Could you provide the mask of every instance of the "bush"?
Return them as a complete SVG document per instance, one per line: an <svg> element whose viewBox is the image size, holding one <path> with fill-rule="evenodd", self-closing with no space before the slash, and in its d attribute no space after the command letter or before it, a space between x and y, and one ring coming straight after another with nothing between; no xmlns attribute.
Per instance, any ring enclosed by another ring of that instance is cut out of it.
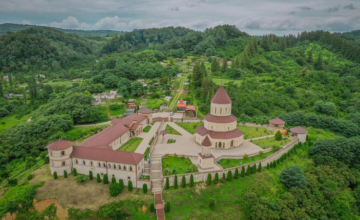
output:
<svg viewBox="0 0 360 220"><path fill-rule="evenodd" d="M169 177L166 177L166 180L165 189L168 190L170 186L169 185Z"/></svg>
<svg viewBox="0 0 360 220"><path fill-rule="evenodd" d="M226 178L225 173L223 173L221 181L224 183L226 182Z"/></svg>
<svg viewBox="0 0 360 220"><path fill-rule="evenodd" d="M76 176L77 176L77 172L76 168L73 168L73 175Z"/></svg>
<svg viewBox="0 0 360 220"><path fill-rule="evenodd" d="M229 170L227 174L227 181L232 181L233 176L232 178L232 172Z"/></svg>
<svg viewBox="0 0 360 220"><path fill-rule="evenodd" d="M116 183L112 183L109 185L109 189L110 195L111 197L115 197L119 195L121 193L122 189L120 185L115 182Z"/></svg>
<svg viewBox="0 0 360 220"><path fill-rule="evenodd" d="M155 212L155 207L154 203L151 203L150 206L149 210L150 208L150 212Z"/></svg>
<svg viewBox="0 0 360 220"><path fill-rule="evenodd" d="M194 178L192 174L191 173L190 180L190 185L189 183L190 187L192 187L194 186Z"/></svg>
<svg viewBox="0 0 360 220"><path fill-rule="evenodd" d="M54 179L57 179L58 178L57 173L56 171L53 173Z"/></svg>
<svg viewBox="0 0 360 220"><path fill-rule="evenodd" d="M275 140L279 141L282 140L282 133L278 130L275 134Z"/></svg>
<svg viewBox="0 0 360 220"><path fill-rule="evenodd" d="M247 166L246 174L248 177L251 173L252 167L251 169L250 165Z"/></svg>
<svg viewBox="0 0 360 220"><path fill-rule="evenodd" d="M64 170L64 178L67 178L67 172L68 171Z"/></svg>
<svg viewBox="0 0 360 220"><path fill-rule="evenodd" d="M215 209L216 204L216 200L213 198L211 198L209 202L209 208L213 210Z"/></svg>
<svg viewBox="0 0 360 220"><path fill-rule="evenodd" d="M258 172L261 172L262 170L262 165L263 164L259 163Z"/></svg>
<svg viewBox="0 0 360 220"><path fill-rule="evenodd" d="M219 181L219 177L218 173L216 173L214 178L214 182L213 180L214 184L217 184Z"/></svg>
<svg viewBox="0 0 360 220"><path fill-rule="evenodd" d="M8 185L11 186L16 186L18 184L18 180L14 178L10 178L9 180L8 178ZM55 177L55 173L57 172L54 172L54 177L56 180L57 179L57 175L56 174L56 178Z"/></svg>
<svg viewBox="0 0 360 220"><path fill-rule="evenodd" d="M27 176L27 180L29 180L33 179L34 175L35 174L30 174Z"/></svg>
<svg viewBox="0 0 360 220"><path fill-rule="evenodd" d="M240 173L241 177L245 177L245 167L243 166L242 165L241 174Z"/></svg>
<svg viewBox="0 0 360 220"><path fill-rule="evenodd" d="M209 172L206 183L207 185L211 185L211 175Z"/></svg>
<svg viewBox="0 0 360 220"><path fill-rule="evenodd" d="M280 175L280 182L283 183L286 188L290 188L295 187L302 189L305 189L307 185L307 181L306 180L303 172L301 168L298 166L297 166L294 165L289 168L283 170Z"/></svg>
<svg viewBox="0 0 360 220"><path fill-rule="evenodd" d="M184 175L182 178L181 185L181 187L184 188L186 187L186 180Z"/></svg>
<svg viewBox="0 0 360 220"><path fill-rule="evenodd" d="M84 175L81 175L74 178L80 183L84 183L87 179L88 177Z"/></svg>
<svg viewBox="0 0 360 220"><path fill-rule="evenodd" d="M143 193L146 194L148 190L148 188L147 184L143 184Z"/></svg>
<svg viewBox="0 0 360 220"><path fill-rule="evenodd" d="M170 202L166 202L165 205L165 212L170 212Z"/></svg>
<svg viewBox="0 0 360 220"><path fill-rule="evenodd" d="M119 179L119 184L122 190L124 189L124 184L123 179Z"/></svg>
<svg viewBox="0 0 360 220"><path fill-rule="evenodd" d="M116 183L116 181L115 177L112 177L111 183Z"/></svg>
<svg viewBox="0 0 360 220"><path fill-rule="evenodd" d="M99 172L97 175L97 183L101 183L101 178Z"/></svg>
<svg viewBox="0 0 360 220"><path fill-rule="evenodd" d="M108 174L104 174L103 179L103 184L108 184L109 182L108 178Z"/></svg>
<svg viewBox="0 0 360 220"><path fill-rule="evenodd" d="M239 175L238 167L237 169L236 167L234 175L234 179L238 179Z"/></svg>
<svg viewBox="0 0 360 220"><path fill-rule="evenodd" d="M89 171L89 179L92 180L93 178L93 172L91 171Z"/></svg>
<svg viewBox="0 0 360 220"><path fill-rule="evenodd" d="M133 186L132 181L128 181L128 189L129 191L133 191Z"/></svg>
<svg viewBox="0 0 360 220"><path fill-rule="evenodd" d="M119 104L112 104L109 106L110 110L117 110L121 109L121 105Z"/></svg>
<svg viewBox="0 0 360 220"><path fill-rule="evenodd" d="M175 174L174 183L174 189L177 189L178 188L178 184L177 177Z"/></svg>

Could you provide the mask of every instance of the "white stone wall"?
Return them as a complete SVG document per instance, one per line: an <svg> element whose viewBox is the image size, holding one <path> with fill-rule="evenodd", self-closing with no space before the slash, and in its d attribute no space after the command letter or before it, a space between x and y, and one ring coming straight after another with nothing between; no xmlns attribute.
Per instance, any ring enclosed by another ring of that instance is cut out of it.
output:
<svg viewBox="0 0 360 220"><path fill-rule="evenodd" d="M233 130L237 128L237 124L236 119L234 122L226 123L217 123L209 122L205 120L204 121L204 126L206 129L218 132L222 132L229 131Z"/></svg>
<svg viewBox="0 0 360 220"><path fill-rule="evenodd" d="M305 143L306 141L307 134L297 134L297 136L300 142Z"/></svg>
<svg viewBox="0 0 360 220"><path fill-rule="evenodd" d="M63 176L64 174L65 169L69 175L70 172L71 174L72 168L72 162L70 156L73 150L73 147L68 148L63 150L48 150L49 159L50 165L50 169L52 176L54 172L57 172L58 177L59 176Z"/></svg>
<svg viewBox="0 0 360 220"><path fill-rule="evenodd" d="M213 115L220 116L227 116L231 115L231 104L219 104L211 103L211 112L209 112Z"/></svg>
<svg viewBox="0 0 360 220"><path fill-rule="evenodd" d="M117 150L118 149L127 142L130 138L130 132L126 132L126 133L122 135L122 136L118 138L113 142L109 145L111 146L113 150Z"/></svg>
<svg viewBox="0 0 360 220"><path fill-rule="evenodd" d="M213 158L208 158L204 159L199 156L198 161L199 166L203 169L207 169L215 167L215 159Z"/></svg>
<svg viewBox="0 0 360 220"><path fill-rule="evenodd" d="M237 147L244 143L244 136L239 136L241 137L230 139L214 139L209 136L209 138L212 144L211 148L215 148L228 149L233 147ZM198 134L195 134L195 140L200 146L205 137ZM231 141L233 141L233 146L231 146ZM220 141L221 143L221 148L220 145Z"/></svg>

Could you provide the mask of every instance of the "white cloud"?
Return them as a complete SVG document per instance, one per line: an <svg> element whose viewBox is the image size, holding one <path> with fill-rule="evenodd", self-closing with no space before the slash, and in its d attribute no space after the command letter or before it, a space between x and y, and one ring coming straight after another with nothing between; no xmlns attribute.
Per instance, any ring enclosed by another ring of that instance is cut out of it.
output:
<svg viewBox="0 0 360 220"><path fill-rule="evenodd" d="M67 18L62 20L62 22L53 22L49 25L51 26L61 28L79 29L86 29L90 27L91 26L83 22L81 23L74 17L70 16Z"/></svg>
<svg viewBox="0 0 360 220"><path fill-rule="evenodd" d="M31 23L31 21L27 20L23 20L22 23L24 25L30 25Z"/></svg>
<svg viewBox="0 0 360 220"><path fill-rule="evenodd" d="M103 18L97 22L96 22L94 26L98 29L100 29L105 30L103 29L111 30L115 30L124 29L122 28L126 27L126 23L121 21L121 19L117 16L113 16L115 17L107 17Z"/></svg>

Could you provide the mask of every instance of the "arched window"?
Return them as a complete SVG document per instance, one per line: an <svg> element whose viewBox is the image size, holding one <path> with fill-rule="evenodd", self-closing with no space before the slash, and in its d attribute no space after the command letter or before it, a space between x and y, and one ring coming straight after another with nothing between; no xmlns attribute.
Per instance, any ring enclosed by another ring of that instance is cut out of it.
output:
<svg viewBox="0 0 360 220"><path fill-rule="evenodd" d="M66 164L66 162L64 160L62 163L62 166L65 166Z"/></svg>
<svg viewBox="0 0 360 220"><path fill-rule="evenodd" d="M106 166L106 164L104 162L103 165L104 169Z"/></svg>
<svg viewBox="0 0 360 220"><path fill-rule="evenodd" d="M110 169L111 168L111 164L108 164L108 168Z"/></svg>
<svg viewBox="0 0 360 220"><path fill-rule="evenodd" d="M100 161L98 164L98 167L101 167Z"/></svg>
<svg viewBox="0 0 360 220"><path fill-rule="evenodd" d="M219 148L221 148L222 144L223 143L219 142Z"/></svg>
<svg viewBox="0 0 360 220"><path fill-rule="evenodd" d="M222 108L220 108L220 114L222 114Z"/></svg>
<svg viewBox="0 0 360 220"><path fill-rule="evenodd" d="M118 165L119 170L121 170L121 165Z"/></svg>
<svg viewBox="0 0 360 220"><path fill-rule="evenodd" d="M78 164L78 160L76 158L75 163Z"/></svg>
<svg viewBox="0 0 360 220"><path fill-rule="evenodd" d="M113 165L113 169L116 169L116 165L114 163Z"/></svg>
<svg viewBox="0 0 360 220"><path fill-rule="evenodd" d="M225 113L227 113L227 108L225 108Z"/></svg>
<svg viewBox="0 0 360 220"><path fill-rule="evenodd" d="M64 156L65 154L65 152L63 151L61 151L61 156Z"/></svg>
<svg viewBox="0 0 360 220"><path fill-rule="evenodd" d="M225 142L223 142L223 148L225 148Z"/></svg>
<svg viewBox="0 0 360 220"><path fill-rule="evenodd" d="M93 162L91 160L90 165L93 166Z"/></svg>
<svg viewBox="0 0 360 220"><path fill-rule="evenodd" d="M86 165L86 163L84 159L83 161L83 165Z"/></svg>
<svg viewBox="0 0 360 220"><path fill-rule="evenodd" d="M124 166L124 170L126 170L126 166Z"/></svg>
<svg viewBox="0 0 360 220"><path fill-rule="evenodd" d="M132 166L130 166L129 170L132 171Z"/></svg>
<svg viewBox="0 0 360 220"><path fill-rule="evenodd" d="M232 148L234 144L234 140L232 140L231 142L231 146Z"/></svg>
<svg viewBox="0 0 360 220"><path fill-rule="evenodd" d="M215 148L219 147L217 146L218 144L216 141L215 144Z"/></svg>

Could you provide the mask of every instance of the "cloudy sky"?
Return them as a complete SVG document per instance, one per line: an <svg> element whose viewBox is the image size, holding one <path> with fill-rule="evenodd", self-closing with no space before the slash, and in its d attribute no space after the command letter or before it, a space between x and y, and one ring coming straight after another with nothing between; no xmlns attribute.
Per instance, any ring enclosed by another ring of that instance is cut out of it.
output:
<svg viewBox="0 0 360 220"><path fill-rule="evenodd" d="M280 35L284 34L321 29L329 31L348 31L360 29L360 0L0 0L0 23L12 23L42 25L64 28L79 29L121 30L128 31L135 29L155 27L182 26L197 30L201 30L221 24L230 24L235 25L241 30L254 35L272 33Z"/></svg>

